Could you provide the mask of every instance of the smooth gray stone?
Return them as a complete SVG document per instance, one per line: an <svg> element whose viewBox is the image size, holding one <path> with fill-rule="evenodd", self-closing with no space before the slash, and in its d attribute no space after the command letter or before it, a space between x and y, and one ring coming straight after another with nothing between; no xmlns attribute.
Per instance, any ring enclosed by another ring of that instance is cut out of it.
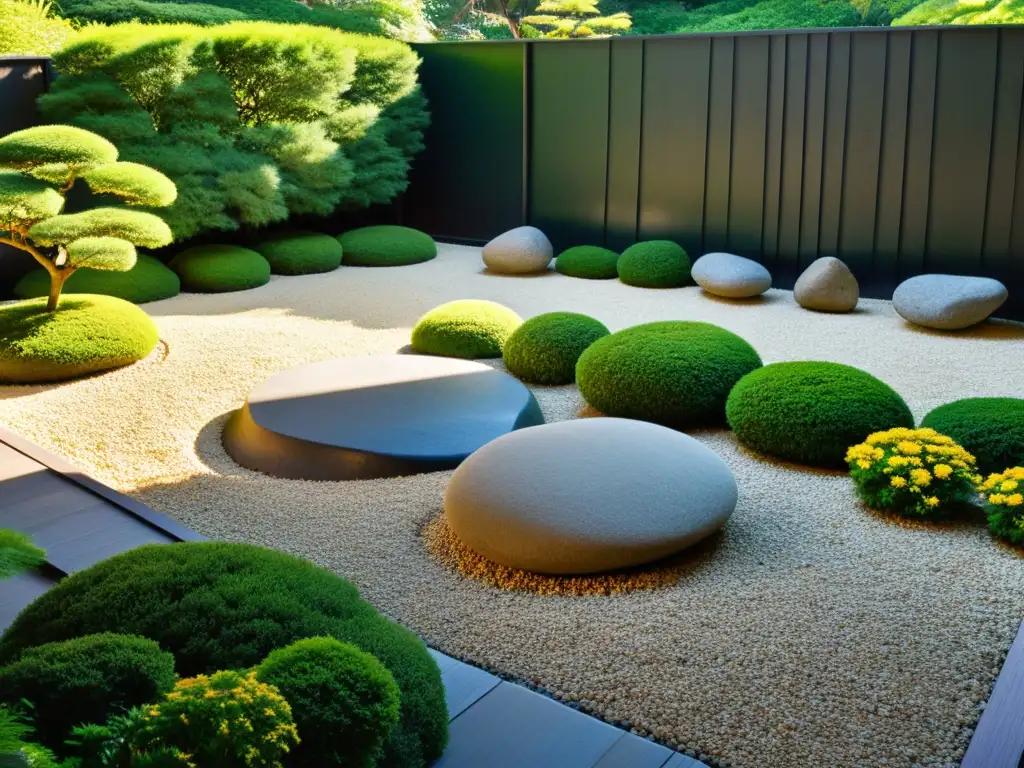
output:
<svg viewBox="0 0 1024 768"><path fill-rule="evenodd" d="M960 330L977 324L985 320L1005 302L1008 296L1008 290L1000 281L991 278L938 274L928 274L909 278L897 287L892 298L893 307L900 316L910 322L924 327L941 330Z"/></svg>
<svg viewBox="0 0 1024 768"><path fill-rule="evenodd" d="M794 286L794 298L800 306L812 310L830 312L849 312L855 308L859 299L859 286L855 277L847 265L836 257L821 257L812 262L799 277Z"/></svg>
<svg viewBox="0 0 1024 768"><path fill-rule="evenodd" d="M486 445L455 470L444 497L445 514L454 532L469 547L490 560L509 567L550 574L582 574L617 569L646 563L679 551L708 536L723 525L737 504L737 486L729 467L715 453L688 435L652 423L616 418L593 418L560 422L517 431Z"/></svg>
<svg viewBox="0 0 1024 768"><path fill-rule="evenodd" d="M274 476L296 479L333 480L398 476L453 467L486 443L513 430L543 423L543 417L532 393L513 376L473 361L417 355L395 355L342 358L295 368L274 375L251 392L245 405L231 417L222 435L225 449L240 465Z"/></svg>
<svg viewBox="0 0 1024 768"><path fill-rule="evenodd" d="M772 277L766 268L753 260L727 253L707 253L694 263L691 274L695 282L708 293L727 298L751 298L761 295L771 287Z"/></svg>
<svg viewBox="0 0 1024 768"><path fill-rule="evenodd" d="M493 239L484 246L482 254L484 262L488 269L497 273L512 274L523 274L539 272L547 269L553 257L553 247L546 235L540 230L531 226L522 226L508 231Z"/></svg>

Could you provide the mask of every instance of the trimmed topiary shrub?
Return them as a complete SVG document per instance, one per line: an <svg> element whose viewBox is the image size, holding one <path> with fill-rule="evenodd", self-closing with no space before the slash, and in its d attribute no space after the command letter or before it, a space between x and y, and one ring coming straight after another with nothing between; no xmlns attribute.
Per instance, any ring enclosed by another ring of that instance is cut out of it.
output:
<svg viewBox="0 0 1024 768"><path fill-rule="evenodd" d="M829 468L843 467L849 447L862 442L871 434L896 427L912 428L914 424L912 413L901 397L889 386L865 371L838 362L775 362L745 376L730 393L726 407L728 423L741 442L760 453L796 463Z"/></svg>
<svg viewBox="0 0 1024 768"><path fill-rule="evenodd" d="M22 611L0 640L0 664L10 662L27 647L106 630L149 637L174 654L179 674L191 676L223 669L245 669L259 664L272 651L309 636L332 636L375 656L391 672L401 691L401 717L390 736L378 765L393 768L424 766L441 755L446 744L448 719L440 673L422 641L411 632L380 615L349 582L302 559L281 552L243 544L202 542L140 547L70 575Z"/></svg>
<svg viewBox="0 0 1024 768"><path fill-rule="evenodd" d="M373 768L388 736L399 720L400 691L391 673L374 656L333 638L319 637L304 639L271 653L256 669L257 679L275 686L290 704L301 742L289 758L289 765L306 768Z"/></svg>
<svg viewBox="0 0 1024 768"><path fill-rule="evenodd" d="M29 55L48 55L61 47L74 30L68 22L52 14L43 6L21 0L0 0L0 26L3 30L0 40L0 56Z"/></svg>
<svg viewBox="0 0 1024 768"><path fill-rule="evenodd" d="M63 298L58 312L47 312L47 300L42 298L0 306L0 383L36 383L60 381L123 366L145 358L159 342L159 333L151 318L134 304L112 297L89 295L71 295Z"/></svg>
<svg viewBox="0 0 1024 768"><path fill-rule="evenodd" d="M60 752L72 728L83 723L103 722L109 717L131 708L154 702L172 689L175 683L174 657L147 638L109 633L100 633L41 645L25 649L16 660L0 668L0 694L4 703L15 707L23 698L32 704L32 722L36 740Z"/></svg>
<svg viewBox="0 0 1024 768"><path fill-rule="evenodd" d="M343 249L342 261L345 265L379 267L410 265L431 260L437 256L436 244L430 236L417 230L401 226L382 225L359 228L345 233L337 237Z"/></svg>
<svg viewBox="0 0 1024 768"><path fill-rule="evenodd" d="M338 239L320 233L300 231L277 234L259 243L255 248L268 262L273 274L286 275L299 275L328 272L340 267L343 251Z"/></svg>
<svg viewBox="0 0 1024 768"><path fill-rule="evenodd" d="M439 306L425 314L414 326L411 337L411 345L415 351L424 354L472 359L501 357L503 348L510 335L522 324L522 319L516 313L500 304L483 300L457 300Z"/></svg>
<svg viewBox="0 0 1024 768"><path fill-rule="evenodd" d="M159 260L147 254L139 253L134 266L125 272L84 268L78 270L64 283L63 294L92 294L112 296L137 304L170 298L179 294L181 289L180 281L177 275ZM19 298L26 299L47 296L50 286L50 277L44 269L36 269L24 275L13 290Z"/></svg>
<svg viewBox="0 0 1024 768"><path fill-rule="evenodd" d="M556 258L555 270L568 276L586 279L615 279L618 275L617 263L620 257L617 253L605 248L594 246L575 246L564 251Z"/></svg>
<svg viewBox="0 0 1024 768"><path fill-rule="evenodd" d="M636 287L664 288L681 287L690 281L691 263L686 251L673 241L656 240L637 243L624 250L617 262L617 270L619 278L622 282Z"/></svg>
<svg viewBox="0 0 1024 768"><path fill-rule="evenodd" d="M1013 545L1024 545L1024 466L1015 466L998 473L991 473L977 488L981 492L991 532L999 538Z"/></svg>
<svg viewBox="0 0 1024 768"><path fill-rule="evenodd" d="M576 364L583 352L597 340L609 334L607 327L597 320L586 315L566 312L553 312L539 315L527 320L514 331L505 343L503 350L503 359L509 371L519 378L530 383L555 385L572 383L575 379Z"/></svg>
<svg viewBox="0 0 1024 768"><path fill-rule="evenodd" d="M262 286L270 281L271 269L266 259L256 251L233 245L201 245L186 249L175 256L168 265L180 278L183 290L198 293L215 293L245 290Z"/></svg>
<svg viewBox="0 0 1024 768"><path fill-rule="evenodd" d="M1005 397L984 397L958 400L936 408L925 416L921 424L949 436L975 456L978 469L983 474L995 473L1017 465L1024 465L1024 399Z"/></svg>
<svg viewBox="0 0 1024 768"><path fill-rule="evenodd" d="M721 424L724 420L726 399L735 382L763 364L757 352L742 338L720 327L702 322L666 321L638 325L598 340L582 354L576 367L576 381L582 395L589 404L606 415L648 421L676 428Z"/></svg>

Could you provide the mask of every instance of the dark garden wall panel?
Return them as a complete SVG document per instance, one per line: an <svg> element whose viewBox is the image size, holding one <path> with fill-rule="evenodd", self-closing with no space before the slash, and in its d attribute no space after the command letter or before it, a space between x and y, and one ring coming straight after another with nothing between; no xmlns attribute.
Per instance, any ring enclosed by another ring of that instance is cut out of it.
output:
<svg viewBox="0 0 1024 768"><path fill-rule="evenodd" d="M637 239L642 100L642 92L644 44L642 40L617 41L611 48L610 73L608 160L606 191L605 244L610 248L621 251Z"/></svg>

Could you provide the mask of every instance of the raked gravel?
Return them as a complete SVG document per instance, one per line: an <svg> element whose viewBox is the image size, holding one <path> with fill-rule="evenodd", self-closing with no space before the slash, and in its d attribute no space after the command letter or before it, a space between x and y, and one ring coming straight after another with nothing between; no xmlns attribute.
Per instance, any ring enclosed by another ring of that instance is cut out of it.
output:
<svg viewBox="0 0 1024 768"><path fill-rule="evenodd" d="M500 589L460 575L431 556L419 533L440 511L447 472L387 480L325 483L271 479L235 466L220 448L219 431L227 414L242 403L247 391L276 370L336 356L395 352L407 344L410 328L423 312L450 299L479 298L500 301L526 317L555 309L591 313L615 330L648 320L691 319L714 322L748 339L766 361L828 359L862 367L896 387L919 417L936 405L965 396L1020 396L1024 378L1024 325L996 322L956 336L916 330L895 315L889 302L864 300L853 315L816 314L797 307L789 292L773 290L752 303L714 299L694 287L659 291L560 276L506 277L484 273L478 250L444 245L437 261L400 268L344 268L327 275L275 278L265 287L235 294L186 295L144 307L155 317L168 353L137 366L61 386L0 388L0 422L92 474L210 537L265 544L304 556L352 580L370 601L445 652L530 684L711 763L739 768L944 766L957 764L1024 611L1024 561L994 543L983 526L901 527L860 508L847 477L771 463L744 452L726 430L696 435L731 465L740 486L740 504L711 552L673 585L609 596L540 595ZM583 405L574 387L535 388L548 420L575 418Z"/></svg>

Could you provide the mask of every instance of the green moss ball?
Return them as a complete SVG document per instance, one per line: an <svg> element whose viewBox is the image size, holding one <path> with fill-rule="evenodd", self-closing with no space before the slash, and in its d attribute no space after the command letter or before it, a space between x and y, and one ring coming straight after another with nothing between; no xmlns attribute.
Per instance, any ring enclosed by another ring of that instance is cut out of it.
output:
<svg viewBox="0 0 1024 768"><path fill-rule="evenodd" d="M617 272L621 281L632 286L654 288L670 288L683 286L689 282L691 273L691 262L685 250L674 242L662 240L639 242L624 250L617 262Z"/></svg>
<svg viewBox="0 0 1024 768"><path fill-rule="evenodd" d="M265 285L270 279L271 269L266 259L258 252L238 246L213 244L191 247L177 254L167 265L180 277L182 290L198 293L215 293L245 290Z"/></svg>
<svg viewBox="0 0 1024 768"><path fill-rule="evenodd" d="M1008 397L984 397L958 400L936 408L924 417L921 426L931 428L951 438L976 457L978 471L983 474L999 473L1011 467L1024 466L1024 399Z"/></svg>
<svg viewBox="0 0 1024 768"><path fill-rule="evenodd" d="M272 274L285 275L300 275L329 272L340 266L343 250L339 241L331 236L314 232L296 231L277 234L259 243L255 249L269 262Z"/></svg>
<svg viewBox="0 0 1024 768"><path fill-rule="evenodd" d="M178 295L182 287L177 275L160 261L150 255L139 253L134 267L126 272L83 268L76 270L64 284L63 294L92 294L112 296L138 304L170 298ZM47 296L50 284L49 274L40 267L28 273L15 285L14 292L20 298L26 299Z"/></svg>
<svg viewBox="0 0 1024 768"><path fill-rule="evenodd" d="M359 266L380 267L409 265L429 261L437 256L436 242L428 235L412 228L392 225L380 225L361 228L344 233L337 238L343 249L342 263L346 265Z"/></svg>
<svg viewBox="0 0 1024 768"><path fill-rule="evenodd" d="M56 313L46 312L46 298L34 299L0 306L0 383L39 383L65 380L127 365L148 356L159 340L159 333L151 318L135 305L115 297L80 294L61 297Z"/></svg>
<svg viewBox="0 0 1024 768"><path fill-rule="evenodd" d="M576 366L576 381L582 395L591 406L609 416L638 419L681 429L697 426L721 424L724 420L726 398L737 381L763 364L757 352L739 336L712 324L686 321L666 321L638 325L600 339L583 352Z"/></svg>
<svg viewBox="0 0 1024 768"><path fill-rule="evenodd" d="M513 332L522 324L522 318L510 309L494 302L482 300L457 300L437 307L421 317L412 331L411 344L415 351L424 354L472 359L501 357L504 345Z"/></svg>
<svg viewBox="0 0 1024 768"><path fill-rule="evenodd" d="M556 385L572 383L575 379L576 364L583 352L597 340L609 334L608 329L599 321L586 315L567 312L553 312L539 315L526 321L513 332L504 345L503 358L508 370L520 379L530 383Z"/></svg>
<svg viewBox="0 0 1024 768"><path fill-rule="evenodd" d="M869 434L898 427L912 428L914 424L912 413L902 398L889 386L865 371L846 365L829 362L782 362L766 366L745 376L730 393L726 407L728 422L741 442L760 453L796 463L827 468L844 468L847 448L864 441Z"/></svg>
<svg viewBox="0 0 1024 768"><path fill-rule="evenodd" d="M376 765L380 768L400 768L428 765L442 754L447 741L448 717L440 672L424 644L415 634L378 613L349 582L296 556L251 545L219 542L192 542L138 547L67 576L23 610L0 639L0 665L7 664L33 646L106 631L148 637L174 656L177 672L184 677L228 669L241 670L259 665L271 652L308 637L332 637L373 656L391 673L400 690L400 715Z"/></svg>
<svg viewBox="0 0 1024 768"><path fill-rule="evenodd" d="M617 263L620 257L617 253L605 248L594 246L575 246L564 251L556 258L555 270L568 276L586 279L615 279L618 275Z"/></svg>

